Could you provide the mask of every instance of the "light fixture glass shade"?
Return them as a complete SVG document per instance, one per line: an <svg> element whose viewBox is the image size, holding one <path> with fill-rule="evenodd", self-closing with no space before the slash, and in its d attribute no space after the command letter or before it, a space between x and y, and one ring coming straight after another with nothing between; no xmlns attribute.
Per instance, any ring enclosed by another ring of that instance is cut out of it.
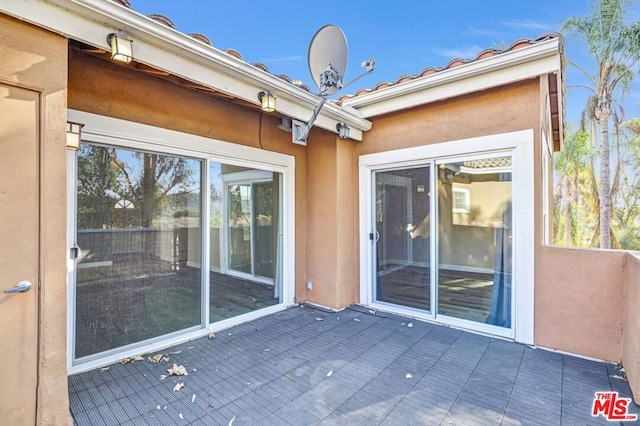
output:
<svg viewBox="0 0 640 426"><path fill-rule="evenodd" d="M261 103L262 111L269 113L276 111L276 98L271 92L267 90L267 91L259 93L258 97Z"/></svg>
<svg viewBox="0 0 640 426"><path fill-rule="evenodd" d="M124 33L120 31L120 32L111 34L106 38L111 47L111 59L127 63L131 62L133 59L133 50L132 45L133 41L128 38Z"/></svg>
<svg viewBox="0 0 640 426"><path fill-rule="evenodd" d="M337 123L336 128L338 132L339 138L343 139L348 138L350 133L350 128L345 124Z"/></svg>
<svg viewBox="0 0 640 426"><path fill-rule="evenodd" d="M67 122L66 145L67 149L76 150L80 149L81 139L81 130L83 126L82 124L71 122Z"/></svg>

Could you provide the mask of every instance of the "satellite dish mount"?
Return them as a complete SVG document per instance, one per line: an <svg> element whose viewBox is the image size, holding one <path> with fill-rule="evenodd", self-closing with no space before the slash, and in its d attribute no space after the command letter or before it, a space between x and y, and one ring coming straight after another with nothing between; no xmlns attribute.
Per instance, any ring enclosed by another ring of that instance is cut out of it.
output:
<svg viewBox="0 0 640 426"><path fill-rule="evenodd" d="M316 32L309 46L308 61L311 75L320 92L320 100L314 109L312 116L307 123L292 119L292 133L293 143L307 146L307 138L312 127L328 97L354 82L365 75L371 73L375 67L375 61L373 57L363 63L364 72L346 84L342 84L346 72L348 51L346 38L342 30L334 25L326 25Z"/></svg>

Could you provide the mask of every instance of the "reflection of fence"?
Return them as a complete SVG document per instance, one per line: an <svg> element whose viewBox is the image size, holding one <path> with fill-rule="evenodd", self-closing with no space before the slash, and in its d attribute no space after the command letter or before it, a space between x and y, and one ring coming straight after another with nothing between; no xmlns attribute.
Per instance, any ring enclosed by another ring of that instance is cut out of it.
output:
<svg viewBox="0 0 640 426"><path fill-rule="evenodd" d="M141 254L154 257L160 260L171 262L173 269L179 269L186 264L189 256L188 249L189 228L183 227L179 228L164 228L160 229L146 228L124 229L96 229L78 230L78 244L82 251L82 264L86 267L96 264L113 261L114 257Z"/></svg>
<svg viewBox="0 0 640 426"><path fill-rule="evenodd" d="M201 263L201 232L199 227L177 227L169 228L87 229L78 230L77 242L82 251L82 259L78 266L82 267L103 266L114 261L114 258L121 258L143 254L172 264L173 269L179 269L188 263L191 266L199 267ZM274 277L273 264L275 259L273 225L261 226L256 226L254 253L256 274L267 277ZM236 261L250 266L251 260L251 239L245 240L244 228L230 228L229 248ZM218 270L220 266L219 240L220 236L219 228L211 227L211 270Z"/></svg>

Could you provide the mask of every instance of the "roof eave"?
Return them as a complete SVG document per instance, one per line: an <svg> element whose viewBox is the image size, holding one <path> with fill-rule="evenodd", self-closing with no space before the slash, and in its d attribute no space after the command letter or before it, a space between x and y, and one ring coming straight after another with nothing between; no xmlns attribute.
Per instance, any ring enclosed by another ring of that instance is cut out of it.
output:
<svg viewBox="0 0 640 426"><path fill-rule="evenodd" d="M441 100L551 73L555 73L561 76L561 42L557 37L536 44L465 64L379 90L363 94L344 100L343 104L361 111L364 117L368 118Z"/></svg>
<svg viewBox="0 0 640 426"><path fill-rule="evenodd" d="M232 95L238 98L258 105L257 93L268 89L278 98L278 113L307 122L319 100L318 96L312 94L278 77L169 27L161 24L137 12L110 1L98 0L33 0L28 2L4 2L0 4L0 11L33 24L93 46L108 50L106 35L121 29L134 40L134 49L136 61L179 76L188 80ZM315 125L337 134L336 123L345 123L351 128L350 139L362 140L362 132L371 129L371 122L363 118L361 113L352 109L340 107L332 103L326 103Z"/></svg>

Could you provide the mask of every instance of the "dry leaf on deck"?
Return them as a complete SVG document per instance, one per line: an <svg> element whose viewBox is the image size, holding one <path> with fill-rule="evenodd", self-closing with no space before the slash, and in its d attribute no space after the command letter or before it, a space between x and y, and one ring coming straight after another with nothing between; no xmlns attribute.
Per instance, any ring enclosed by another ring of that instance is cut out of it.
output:
<svg viewBox="0 0 640 426"><path fill-rule="evenodd" d="M333 370L330 370L326 375L326 377L331 377L333 373Z"/></svg>
<svg viewBox="0 0 640 426"><path fill-rule="evenodd" d="M188 375L188 371L186 369L183 365L178 366L178 365L174 363L172 367L172 368L166 370L168 371L169 375L174 376L179 376Z"/></svg>
<svg viewBox="0 0 640 426"><path fill-rule="evenodd" d="M100 370L101 372L108 371L110 367L107 366L107 367L100 368Z"/></svg>
<svg viewBox="0 0 640 426"><path fill-rule="evenodd" d="M409 379L413 377L412 374L408 373L406 373L405 378Z"/></svg>
<svg viewBox="0 0 640 426"><path fill-rule="evenodd" d="M208 338L211 339L215 339L216 335L215 337L215 333L212 332L208 334Z"/></svg>
<svg viewBox="0 0 640 426"><path fill-rule="evenodd" d="M410 321L407 325L408 328L412 328L413 327L413 323L411 322Z"/></svg>
<svg viewBox="0 0 640 426"><path fill-rule="evenodd" d="M148 357L148 362L153 363L165 362L169 361L169 359L165 354L161 354L161 353L149 358Z"/></svg>
<svg viewBox="0 0 640 426"><path fill-rule="evenodd" d="M180 411L179 416L179 418L182 419L184 419L184 417L182 413Z"/></svg>
<svg viewBox="0 0 640 426"><path fill-rule="evenodd" d="M233 426L233 422L234 422L236 418L235 414L230 421L229 420L228 426Z"/></svg>
<svg viewBox="0 0 640 426"><path fill-rule="evenodd" d="M320 317L319 317L314 318L318 321L324 321L324 318Z"/></svg>
<svg viewBox="0 0 640 426"><path fill-rule="evenodd" d="M194 403L196 398L196 394L194 393L192 397L192 403Z"/></svg>
<svg viewBox="0 0 640 426"><path fill-rule="evenodd" d="M176 392L180 391L183 387L184 389L185 384L181 382L179 382L174 386L173 391Z"/></svg>
<svg viewBox="0 0 640 426"><path fill-rule="evenodd" d="M176 350L178 351L171 352L168 354L179 354L183 351L180 350Z"/></svg>

